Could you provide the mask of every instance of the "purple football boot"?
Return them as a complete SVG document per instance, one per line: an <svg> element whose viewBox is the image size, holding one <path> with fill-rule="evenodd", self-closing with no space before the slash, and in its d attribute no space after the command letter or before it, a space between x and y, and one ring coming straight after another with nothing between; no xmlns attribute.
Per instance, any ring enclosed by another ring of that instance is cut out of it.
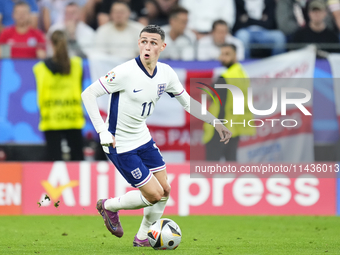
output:
<svg viewBox="0 0 340 255"><path fill-rule="evenodd" d="M122 237L124 232L120 222L118 212L113 212L105 209L104 204L104 202L108 199L101 199L97 201L96 209L98 210L99 214L101 214L104 220L105 225L110 232L114 235L120 238L121 237Z"/></svg>
<svg viewBox="0 0 340 255"><path fill-rule="evenodd" d="M137 233L134 238L133 245L135 247L151 247L151 246L147 238L143 240L139 240L137 237Z"/></svg>

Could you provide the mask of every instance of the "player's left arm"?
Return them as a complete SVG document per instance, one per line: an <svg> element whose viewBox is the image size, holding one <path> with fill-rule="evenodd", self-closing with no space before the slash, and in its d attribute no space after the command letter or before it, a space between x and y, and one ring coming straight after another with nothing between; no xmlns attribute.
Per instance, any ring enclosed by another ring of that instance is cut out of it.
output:
<svg viewBox="0 0 340 255"><path fill-rule="evenodd" d="M190 96L183 87L177 75L173 69L169 67L168 72L169 70L169 83L165 91L176 98L187 112L193 116L205 122L214 126L216 130L219 134L221 139L220 141L226 144L228 143L230 138L232 134L229 129L222 124L218 119L209 112L205 114L201 114L201 104Z"/></svg>
<svg viewBox="0 0 340 255"><path fill-rule="evenodd" d="M193 116L209 124L214 126L216 130L219 134L221 139L220 141L226 144L228 143L230 138L231 138L232 134L229 129L222 124L218 119L209 112L205 114L201 114L201 104L190 96L183 87L175 71L168 65L169 83L165 90L169 94L177 99L186 111Z"/></svg>
<svg viewBox="0 0 340 255"><path fill-rule="evenodd" d="M176 98L181 104L185 110L193 116L209 124L214 126L216 130L219 134L221 139L220 142L224 142L226 144L228 143L230 138L231 138L232 134L229 129L222 124L218 119L209 112L207 110L207 114L203 115L201 112L201 105L199 102L192 98L190 96L184 89L183 92L179 95L174 97L176 97Z"/></svg>

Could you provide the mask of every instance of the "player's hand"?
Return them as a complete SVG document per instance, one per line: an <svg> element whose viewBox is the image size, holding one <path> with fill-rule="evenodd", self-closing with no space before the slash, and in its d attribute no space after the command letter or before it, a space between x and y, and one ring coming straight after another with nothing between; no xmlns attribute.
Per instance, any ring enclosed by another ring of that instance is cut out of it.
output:
<svg viewBox="0 0 340 255"><path fill-rule="evenodd" d="M112 146L114 149L116 144L115 138L108 130L104 130L106 131L103 131L99 133L100 141L101 145L104 146L109 146L107 147Z"/></svg>
<svg viewBox="0 0 340 255"><path fill-rule="evenodd" d="M219 134L221 139L220 142L224 142L224 144L227 144L229 141L232 135L231 131L221 123L222 124L215 124L215 128L216 130Z"/></svg>

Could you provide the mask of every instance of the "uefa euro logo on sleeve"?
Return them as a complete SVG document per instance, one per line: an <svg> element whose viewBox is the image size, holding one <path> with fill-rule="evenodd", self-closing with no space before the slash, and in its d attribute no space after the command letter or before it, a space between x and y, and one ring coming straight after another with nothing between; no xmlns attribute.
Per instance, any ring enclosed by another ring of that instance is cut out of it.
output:
<svg viewBox="0 0 340 255"><path fill-rule="evenodd" d="M166 87L166 83L162 83L164 84L158 84L158 97L160 97L164 92Z"/></svg>
<svg viewBox="0 0 340 255"><path fill-rule="evenodd" d="M136 179L140 179L142 177L142 173L140 169L138 168L137 168L132 171L131 172L132 176Z"/></svg>
<svg viewBox="0 0 340 255"><path fill-rule="evenodd" d="M106 76L105 74L105 78L108 83L112 82L115 78L115 73L112 71L109 72L109 74L108 72Z"/></svg>

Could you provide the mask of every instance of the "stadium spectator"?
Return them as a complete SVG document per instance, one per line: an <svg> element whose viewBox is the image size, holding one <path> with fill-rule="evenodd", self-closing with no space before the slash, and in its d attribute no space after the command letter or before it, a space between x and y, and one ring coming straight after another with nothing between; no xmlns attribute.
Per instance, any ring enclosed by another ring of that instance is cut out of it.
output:
<svg viewBox="0 0 340 255"><path fill-rule="evenodd" d="M40 112L40 118L39 129L44 132L47 148L47 154L46 159L51 161L58 160L63 160L61 149L61 143L63 139L66 139L68 146L71 150L70 152L71 160L84 160L83 151L83 139L81 130L85 123L85 119L83 113L81 98L82 84L82 59L78 57L69 58L67 51L67 42L64 32L58 30L52 33L51 39L54 52L53 57L39 62L32 68L35 76L37 88L37 99Z"/></svg>
<svg viewBox="0 0 340 255"><path fill-rule="evenodd" d="M293 43L315 43L319 44L332 43L339 43L339 37L326 27L325 19L327 16L326 4L322 1L315 0L310 3L308 8L309 22L307 26L297 31L293 36ZM319 45L318 49L321 50L338 52L338 49L327 48L327 45Z"/></svg>
<svg viewBox="0 0 340 255"><path fill-rule="evenodd" d="M237 60L240 61L244 60L245 54L243 43L238 39L233 36L229 33L229 29L227 24L224 20L216 20L213 24L211 34L203 37L198 41L197 52L197 59L202 61L211 60L218 60L220 55L220 46L226 43L233 44L236 46L237 52Z"/></svg>
<svg viewBox="0 0 340 255"><path fill-rule="evenodd" d="M93 29L81 21L81 11L79 6L76 3L72 2L65 7L64 21L56 24L50 27L48 34L50 35L57 30L61 30L65 32L68 44L68 50L70 56L79 56L83 58L90 54L91 51L93 51L93 45L95 33Z"/></svg>
<svg viewBox="0 0 340 255"><path fill-rule="evenodd" d="M30 8L30 17L29 22L31 27L36 28L37 28L38 22L38 8L37 4L35 0L20 0L22 1L16 0L1 0L0 7L0 33L3 28L8 27L14 25L13 13L15 5L22 2L27 3Z"/></svg>
<svg viewBox="0 0 340 255"><path fill-rule="evenodd" d="M222 19L225 20L230 28L234 27L235 18L235 6L233 0L224 1L226 0L202 0L198 1L194 0L180 0L179 4L185 8L189 11L189 17L188 28L192 30L196 33L198 39L205 35L209 34L214 21L218 19Z"/></svg>
<svg viewBox="0 0 340 255"><path fill-rule="evenodd" d="M41 0L41 3L39 4L40 8L41 22L42 24L40 25L42 30L46 32L48 31L51 26L55 24L62 23L64 20L65 9L68 4L73 2L77 4L82 8L86 4L87 0Z"/></svg>
<svg viewBox="0 0 340 255"><path fill-rule="evenodd" d="M239 138L242 135L255 135L256 131L254 127L238 125L230 125L230 122L225 125L231 131L232 137L227 146L221 146L219 137L214 133L214 128L204 122L203 129L204 129L203 142L206 146L206 159L216 161L223 160L232 161L236 161L236 154L238 146ZM223 44L220 49L220 60L222 65L227 68L214 84L231 84L238 87L247 99L249 81L248 77L241 64L237 62L236 46L232 44ZM228 89L216 89L223 103L223 108L218 104L211 104L208 111L220 119L224 119L231 120L235 123L248 123L249 120L253 119L253 115L248 109L247 100L245 100L245 115L233 115L233 95ZM217 101L218 101L217 96L215 96Z"/></svg>
<svg viewBox="0 0 340 255"><path fill-rule="evenodd" d="M147 23L146 17L144 10L144 1L138 0L102 0L102 4L98 14L97 16L98 20L98 24L101 25L108 23L110 20L110 9L113 3L118 2L124 2L128 4L130 8L131 12L130 13L130 19L136 21L140 22L143 24Z"/></svg>
<svg viewBox="0 0 340 255"><path fill-rule="evenodd" d="M173 9L170 15L169 21L169 25L163 26L162 28L165 33L165 42L167 46L164 50L160 55L160 58L166 59L179 60L184 60L188 61L190 60L194 60L195 56L195 47L196 37L193 32L186 28L188 20L188 11L182 7L178 7Z"/></svg>
<svg viewBox="0 0 340 255"><path fill-rule="evenodd" d="M130 20L129 19L130 15L130 11L129 7L126 3L122 2L116 2L112 5L110 13L111 21L101 26L97 29L95 37L95 41L96 51L100 53L112 55L118 58L123 58L123 59L136 57L139 53L138 47L135 42L139 39L139 31L141 31L143 27L140 23Z"/></svg>
<svg viewBox="0 0 340 255"><path fill-rule="evenodd" d="M281 0L277 1L276 14L276 20L278 28L286 35L290 42L293 34L298 30L306 26L309 22L308 9L308 4L312 1L300 0ZM325 19L325 21L327 28L335 32L339 31L334 22L334 20L340 12L340 5L338 0L329 1L327 0L319 0L328 3L329 8L333 15L333 17L329 11L329 15ZM338 4L335 3L338 2Z"/></svg>
<svg viewBox="0 0 340 255"><path fill-rule="evenodd" d="M84 22L95 30L97 29L99 25L98 18L98 14L99 14L102 7L103 1L101 0L88 0L86 4L84 6L82 10L83 13L82 18Z"/></svg>
<svg viewBox="0 0 340 255"><path fill-rule="evenodd" d="M234 28L235 36L242 41L245 47L245 58L250 58L251 54L251 50L250 48L252 43L267 44L271 44L272 49L271 54L273 55L281 53L285 51L285 45L286 39L282 31L276 29L275 16L275 1L271 0L235 0L236 6L236 20ZM254 51L252 51L253 55Z"/></svg>
<svg viewBox="0 0 340 255"><path fill-rule="evenodd" d="M147 15L148 23L151 24L155 24L160 26L164 26L168 24L171 11L178 6L178 0L146 0L145 5L145 11Z"/></svg>
<svg viewBox="0 0 340 255"><path fill-rule="evenodd" d="M30 7L27 3L23 2L19 2L14 5L13 13L14 25L4 29L0 35L0 44L5 44L11 48L7 51L5 47L2 47L0 54L1 57L22 58L36 58L43 59L46 55L44 34L40 31L31 27L30 24L31 18Z"/></svg>

